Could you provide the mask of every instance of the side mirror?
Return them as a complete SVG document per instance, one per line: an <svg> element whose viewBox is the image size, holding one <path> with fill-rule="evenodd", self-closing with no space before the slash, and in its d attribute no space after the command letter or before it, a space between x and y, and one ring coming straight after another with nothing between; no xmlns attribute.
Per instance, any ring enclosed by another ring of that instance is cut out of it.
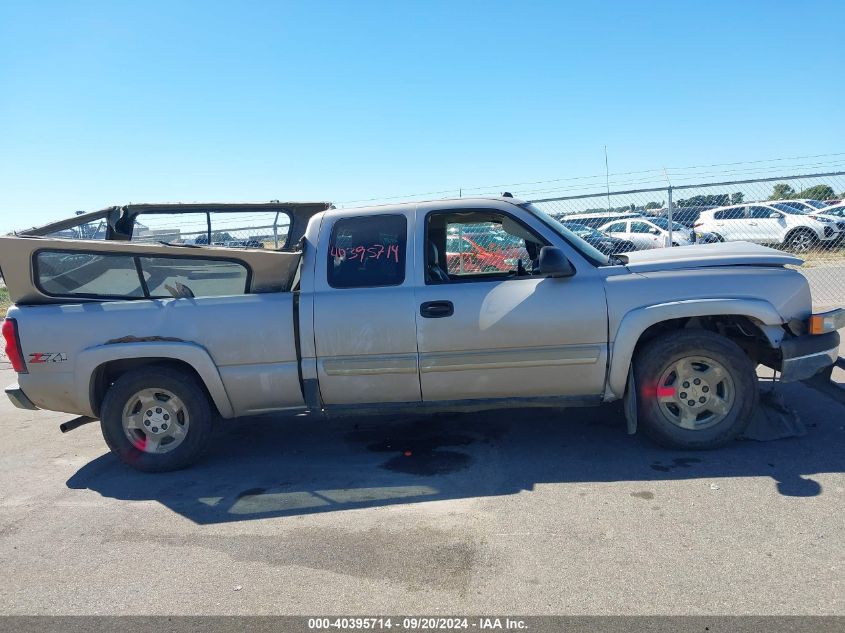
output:
<svg viewBox="0 0 845 633"><path fill-rule="evenodd" d="M779 212L775 211L774 211L770 213L769 218L780 219L782 216Z"/></svg>
<svg viewBox="0 0 845 633"><path fill-rule="evenodd" d="M649 231L650 234L655 235L660 235L661 233L662 232L658 229L654 228L650 228Z"/></svg>
<svg viewBox="0 0 845 633"><path fill-rule="evenodd" d="M575 270L560 248L551 246L545 246L541 248L539 256L539 269L542 276L551 278L570 277L575 274Z"/></svg>

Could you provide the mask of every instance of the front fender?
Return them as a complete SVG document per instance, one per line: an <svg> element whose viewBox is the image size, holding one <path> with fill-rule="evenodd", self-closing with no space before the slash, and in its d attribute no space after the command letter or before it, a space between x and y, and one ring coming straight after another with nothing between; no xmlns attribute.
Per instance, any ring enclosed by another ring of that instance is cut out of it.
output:
<svg viewBox="0 0 845 633"><path fill-rule="evenodd" d="M177 341L165 342L133 342L97 345L84 350L77 356L75 386L78 403L88 403L89 410L84 413L96 418L92 398L94 377L98 368L110 361L143 358L161 358L182 361L193 367L205 385L221 416L225 418L234 418L234 410L216 366L205 348L194 343Z"/></svg>
<svg viewBox="0 0 845 633"><path fill-rule="evenodd" d="M609 347L610 365L604 399L608 401L623 397L629 370L636 345L644 331L651 326L661 322L674 319L701 316L736 315L749 317L766 326L778 326L783 324L784 320L771 303L762 299L735 298L731 299L705 299L670 302L641 307L630 311L624 315ZM774 330L769 328L762 328L773 347L779 343Z"/></svg>

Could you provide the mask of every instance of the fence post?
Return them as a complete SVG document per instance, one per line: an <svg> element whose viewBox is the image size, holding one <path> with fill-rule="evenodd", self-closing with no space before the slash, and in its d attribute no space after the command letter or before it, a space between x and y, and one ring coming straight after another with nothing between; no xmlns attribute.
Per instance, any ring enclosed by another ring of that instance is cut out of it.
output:
<svg viewBox="0 0 845 633"><path fill-rule="evenodd" d="M279 247L278 230L278 226L279 212L276 212L273 224L274 243L274 247L277 251Z"/></svg>
<svg viewBox="0 0 845 633"><path fill-rule="evenodd" d="M673 244L673 208L672 193L673 189L671 185L667 188L668 212L667 216L668 224L669 246L671 248Z"/></svg>

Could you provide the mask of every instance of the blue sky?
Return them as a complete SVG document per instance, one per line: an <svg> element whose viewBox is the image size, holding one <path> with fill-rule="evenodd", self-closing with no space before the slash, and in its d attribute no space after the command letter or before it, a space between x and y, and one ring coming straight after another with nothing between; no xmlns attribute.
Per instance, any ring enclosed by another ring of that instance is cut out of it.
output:
<svg viewBox="0 0 845 633"><path fill-rule="evenodd" d="M0 232L118 203L156 201L305 199L345 201L596 174L604 172L603 145L608 145L611 172L845 152L844 3L839 2L365 2L16 2L0 0Z"/></svg>

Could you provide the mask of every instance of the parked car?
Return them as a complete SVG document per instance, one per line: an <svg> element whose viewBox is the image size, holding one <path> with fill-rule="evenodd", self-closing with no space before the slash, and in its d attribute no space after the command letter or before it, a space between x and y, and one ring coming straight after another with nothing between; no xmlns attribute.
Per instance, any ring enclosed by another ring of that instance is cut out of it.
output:
<svg viewBox="0 0 845 633"><path fill-rule="evenodd" d="M820 211L826 216L840 218L845 218L845 203L838 203L824 208Z"/></svg>
<svg viewBox="0 0 845 633"><path fill-rule="evenodd" d="M779 203L753 203L720 208L702 213L694 229L714 233L727 242L740 240L769 245L776 245L799 252L805 252L819 244L834 244L840 239L840 229L834 219L822 217L815 213L810 215L796 209L794 205Z"/></svg>
<svg viewBox="0 0 845 633"><path fill-rule="evenodd" d="M575 222L589 227L598 229L601 226L606 224L612 220L618 220L643 217L642 213L634 212L597 212L595 213L584 213L564 214L554 217L561 222Z"/></svg>
<svg viewBox="0 0 845 633"><path fill-rule="evenodd" d="M713 206L691 206L681 207L673 206L672 213L672 220L689 228L692 228L697 220L701 212L716 208ZM665 207L664 208L656 209L650 212L651 216L668 218L669 209Z"/></svg>
<svg viewBox="0 0 845 633"><path fill-rule="evenodd" d="M765 203L773 207L786 213L807 215L816 220L826 223L834 223L839 231L845 231L845 223L839 224L839 218L824 213L824 204L819 201L811 200L782 200Z"/></svg>
<svg viewBox="0 0 845 633"><path fill-rule="evenodd" d="M612 236L632 242L639 249L648 249L672 246L683 246L692 244L695 240L692 231L680 224L673 222L671 240L669 232L669 223L667 219L659 217L648 218L641 216L639 217L611 222L600 227L600 230Z"/></svg>
<svg viewBox="0 0 845 633"><path fill-rule="evenodd" d="M578 236L606 255L629 252L637 250L636 246L632 241L618 238L607 234L585 225L579 223L568 221L564 221L563 225Z"/></svg>
<svg viewBox="0 0 845 633"><path fill-rule="evenodd" d="M498 235L489 231L481 232L470 231L466 234L455 232L447 234L446 247L446 253L447 271L456 273L475 272L508 271L516 269L519 261L527 261L527 252L520 240L511 240L509 235Z"/></svg>
<svg viewBox="0 0 845 633"><path fill-rule="evenodd" d="M814 199L791 199L786 202L796 202L801 203L813 209L819 210L825 208L823 207L830 206L826 202Z"/></svg>
<svg viewBox="0 0 845 633"><path fill-rule="evenodd" d="M533 205L510 198L479 198L320 211L309 218L300 251L184 247L113 240L94 242L38 237L0 237L0 265L13 305L1 327L7 355L18 379L5 393L17 407L68 412L82 417L64 424L65 430L98 418L107 446L126 463L145 472L182 468L199 458L208 446L216 419L279 412L309 413L317 420L337 412L478 409L523 405L563 407L624 400L629 433L641 428L656 441L683 449L717 447L741 435L753 416L758 396L756 366L761 363L781 372L782 382L806 379L831 366L837 356L845 309L814 315L807 278L786 266L801 264L799 257L752 244L717 244L606 256ZM454 224L493 224L522 244L535 266L517 266L507 271L452 273L444 266L447 237Z"/></svg>
<svg viewBox="0 0 845 633"><path fill-rule="evenodd" d="M673 222L680 224L689 229L693 229L699 217L701 212L715 208L714 206L687 206L683 207L674 207L672 211L672 216ZM695 243L716 243L720 241L716 235L712 233L701 231L692 231L692 238ZM661 208L650 211L649 215L668 219L669 212L668 208Z"/></svg>

